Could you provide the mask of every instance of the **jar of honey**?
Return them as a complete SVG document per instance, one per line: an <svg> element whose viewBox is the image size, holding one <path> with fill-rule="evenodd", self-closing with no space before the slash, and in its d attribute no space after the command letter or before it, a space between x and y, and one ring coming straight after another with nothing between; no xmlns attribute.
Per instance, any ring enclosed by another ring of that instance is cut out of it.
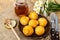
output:
<svg viewBox="0 0 60 40"><path fill-rule="evenodd" d="M28 15L28 10L29 12L28 6L26 2L26 0L17 0L15 4L15 12L17 16L26 15Z"/></svg>

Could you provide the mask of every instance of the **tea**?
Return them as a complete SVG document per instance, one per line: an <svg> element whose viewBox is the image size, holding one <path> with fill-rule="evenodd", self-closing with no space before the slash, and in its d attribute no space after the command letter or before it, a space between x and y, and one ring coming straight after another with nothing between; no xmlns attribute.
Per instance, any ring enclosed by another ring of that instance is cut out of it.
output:
<svg viewBox="0 0 60 40"><path fill-rule="evenodd" d="M17 16L23 15L27 15L28 13L28 7L26 3L18 3L17 5L16 3L15 12Z"/></svg>

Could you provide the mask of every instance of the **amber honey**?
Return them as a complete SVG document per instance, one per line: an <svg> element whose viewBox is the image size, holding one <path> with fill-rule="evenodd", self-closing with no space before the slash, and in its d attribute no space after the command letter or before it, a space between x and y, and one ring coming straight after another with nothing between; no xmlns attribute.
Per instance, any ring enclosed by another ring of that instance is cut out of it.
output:
<svg viewBox="0 0 60 40"><path fill-rule="evenodd" d="M15 10L16 15L18 16L23 15L27 15L29 10L28 11L28 7L26 3L17 3L19 4L14 4L16 5Z"/></svg>

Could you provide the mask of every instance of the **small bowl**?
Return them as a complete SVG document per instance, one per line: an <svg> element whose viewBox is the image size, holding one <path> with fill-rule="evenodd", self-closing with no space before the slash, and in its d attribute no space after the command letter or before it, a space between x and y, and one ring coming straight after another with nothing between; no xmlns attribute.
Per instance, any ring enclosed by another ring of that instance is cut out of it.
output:
<svg viewBox="0 0 60 40"><path fill-rule="evenodd" d="M30 38L40 38L38 39L46 38L49 34L51 29L51 25L49 21L46 17L42 15L38 15L38 18L45 18L48 22L45 28L45 33L43 35L39 36L36 35L35 32L30 36L27 37L27 36L24 35L22 31L24 26L19 22L19 24L18 28L24 36L28 38L29 37Z"/></svg>

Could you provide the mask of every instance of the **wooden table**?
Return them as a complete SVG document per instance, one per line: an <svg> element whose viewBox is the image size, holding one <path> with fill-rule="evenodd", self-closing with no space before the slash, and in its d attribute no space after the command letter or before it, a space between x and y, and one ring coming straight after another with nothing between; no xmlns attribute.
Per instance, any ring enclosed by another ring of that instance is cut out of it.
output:
<svg viewBox="0 0 60 40"><path fill-rule="evenodd" d="M17 39L14 34L10 29L6 29L4 26L4 22L5 18L16 19L17 20L18 19L16 15L15 14L14 9L13 2L12 2L9 0L0 0L0 40L17 40ZM30 8L30 7L29 6L29 8Z"/></svg>
<svg viewBox="0 0 60 40"><path fill-rule="evenodd" d="M15 15L14 8L12 5L13 3L11 1L5 0L1 1L3 0L0 0L0 40L17 40L17 39L14 34L10 29L6 29L4 26L4 22L5 18L15 19L18 20L18 17ZM27 39L23 39L21 40L25 40ZM15 29L18 30L18 28ZM31 6L33 5L32 3ZM20 32L18 31L17 31L16 32ZM28 7L30 8L32 7ZM2 4L2 2L3 2L3 3ZM4 3L5 2L7 3ZM32 9L30 9L30 10L31 10ZM59 16L60 16L60 15L59 14ZM18 34L19 34L20 33L18 33Z"/></svg>

